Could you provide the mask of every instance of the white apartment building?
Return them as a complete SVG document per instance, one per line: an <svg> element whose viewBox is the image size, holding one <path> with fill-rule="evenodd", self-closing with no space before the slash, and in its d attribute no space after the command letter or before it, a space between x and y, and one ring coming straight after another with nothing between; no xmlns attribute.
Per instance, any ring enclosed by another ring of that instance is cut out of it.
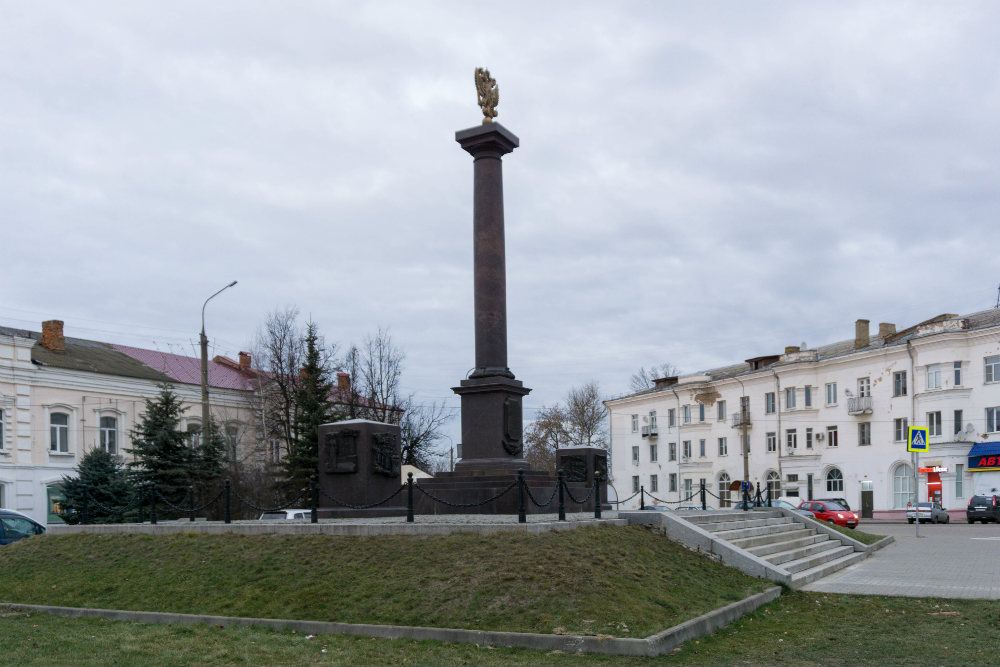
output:
<svg viewBox="0 0 1000 667"><path fill-rule="evenodd" d="M857 320L855 339L811 349L787 347L783 354L756 357L741 363L681 377L656 379L654 388L609 401L613 478L609 497L627 498L642 486L646 493L668 503L697 504L701 483L711 492L707 504L718 507L737 500L740 492L728 490L743 478L790 499L841 497L868 516L887 516L906 509L907 502L939 499L947 509L963 508L971 494L1000 487L1000 310L989 310L964 316L940 315L898 332L893 324L881 323L876 337L870 337L868 320ZM906 446L907 426L928 426L930 451L920 455L915 483L913 459ZM639 497L621 505L625 509L638 507Z"/></svg>

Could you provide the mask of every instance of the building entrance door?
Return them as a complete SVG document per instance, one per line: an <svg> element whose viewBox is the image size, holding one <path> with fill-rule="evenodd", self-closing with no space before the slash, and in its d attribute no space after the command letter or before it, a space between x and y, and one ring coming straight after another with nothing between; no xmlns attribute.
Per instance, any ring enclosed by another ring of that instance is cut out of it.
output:
<svg viewBox="0 0 1000 667"><path fill-rule="evenodd" d="M809 473L807 476L807 500L813 500L813 473Z"/></svg>
<svg viewBox="0 0 1000 667"><path fill-rule="evenodd" d="M861 482L861 508L862 518L873 519L873 497L874 493L873 488L873 482L870 480L865 480Z"/></svg>

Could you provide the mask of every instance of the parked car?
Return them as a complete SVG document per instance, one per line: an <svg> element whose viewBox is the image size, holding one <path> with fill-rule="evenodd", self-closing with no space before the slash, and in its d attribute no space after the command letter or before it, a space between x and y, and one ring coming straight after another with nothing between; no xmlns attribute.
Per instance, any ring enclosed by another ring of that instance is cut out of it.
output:
<svg viewBox="0 0 1000 667"><path fill-rule="evenodd" d="M842 507L847 510L852 510L845 498L818 498L817 500L823 502L831 502L836 503Z"/></svg>
<svg viewBox="0 0 1000 667"><path fill-rule="evenodd" d="M0 545L5 544L36 535L45 534L46 527L20 512L12 510L0 509Z"/></svg>
<svg viewBox="0 0 1000 667"><path fill-rule="evenodd" d="M848 510L838 503L827 500L819 501L816 500L812 501L806 501L799 504L799 509L807 510L811 512L816 519L853 529L857 527L859 520L858 515L852 511Z"/></svg>
<svg viewBox="0 0 1000 667"><path fill-rule="evenodd" d="M288 509L262 513L258 520L272 520L311 519L311 510L307 509Z"/></svg>
<svg viewBox="0 0 1000 667"><path fill-rule="evenodd" d="M943 507L937 502L918 502L916 507L910 506L907 510L906 514L908 523L913 524L916 519L921 523L950 523L950 517Z"/></svg>
<svg viewBox="0 0 1000 667"><path fill-rule="evenodd" d="M686 506L679 506L677 509L678 511L683 510L691 510L702 511L703 508L700 506L688 505ZM713 506L706 505L705 510L714 510Z"/></svg>
<svg viewBox="0 0 1000 667"><path fill-rule="evenodd" d="M647 511L669 511L670 509L669 507L662 505L646 505L640 509Z"/></svg>
<svg viewBox="0 0 1000 667"><path fill-rule="evenodd" d="M788 509L796 513L809 518L815 518L812 512L805 510L801 510L795 505L783 499L772 499L770 507L775 508L781 508ZM766 499L761 501L752 501L748 504L750 508L759 507L768 507ZM742 510L748 505L745 501L739 501L733 505L733 509Z"/></svg>
<svg viewBox="0 0 1000 667"><path fill-rule="evenodd" d="M970 500L967 509L967 522L971 524L978 520L984 523L991 522L1000 522L1000 496L994 495L982 495L976 494Z"/></svg>

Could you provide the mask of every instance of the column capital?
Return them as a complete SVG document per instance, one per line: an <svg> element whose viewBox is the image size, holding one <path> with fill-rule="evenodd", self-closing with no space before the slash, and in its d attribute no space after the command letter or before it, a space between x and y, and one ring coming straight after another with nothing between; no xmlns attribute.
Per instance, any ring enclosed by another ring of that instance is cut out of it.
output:
<svg viewBox="0 0 1000 667"><path fill-rule="evenodd" d="M511 152L519 146L519 138L499 123L492 122L456 132L455 138L462 148L476 158L481 157L499 157Z"/></svg>

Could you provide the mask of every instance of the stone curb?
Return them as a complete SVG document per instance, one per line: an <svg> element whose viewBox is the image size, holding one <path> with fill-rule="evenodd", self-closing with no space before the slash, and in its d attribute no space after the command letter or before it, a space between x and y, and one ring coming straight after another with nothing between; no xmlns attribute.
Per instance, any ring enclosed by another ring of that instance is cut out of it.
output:
<svg viewBox="0 0 1000 667"><path fill-rule="evenodd" d="M687 641L710 634L780 596L781 587L773 588L695 618L656 634L640 639L574 635L560 635L387 625L357 624L281 619L274 619L84 608L6 603L0 603L4 607L76 618L104 618L118 621L191 625L204 624L223 626L256 626L277 630L290 629L307 634L340 634L395 639L429 640L545 650L554 650L622 655L650 656L668 652Z"/></svg>
<svg viewBox="0 0 1000 667"><path fill-rule="evenodd" d="M867 545L867 550L869 554L881 549L895 542L895 538L892 536L886 536L881 539L870 545Z"/></svg>
<svg viewBox="0 0 1000 667"><path fill-rule="evenodd" d="M364 523L322 522L314 524L303 522L247 522L226 524L219 522L186 522L147 524L96 524L65 526L49 526L46 535L61 535L85 533L92 534L182 534L186 533L262 535L266 534L297 535L316 534L350 536L400 535L420 536L441 535L465 532L488 534L504 532L522 532L533 534L574 529L586 526L604 525L623 526L628 524L624 519L613 518L527 523L400 523Z"/></svg>

